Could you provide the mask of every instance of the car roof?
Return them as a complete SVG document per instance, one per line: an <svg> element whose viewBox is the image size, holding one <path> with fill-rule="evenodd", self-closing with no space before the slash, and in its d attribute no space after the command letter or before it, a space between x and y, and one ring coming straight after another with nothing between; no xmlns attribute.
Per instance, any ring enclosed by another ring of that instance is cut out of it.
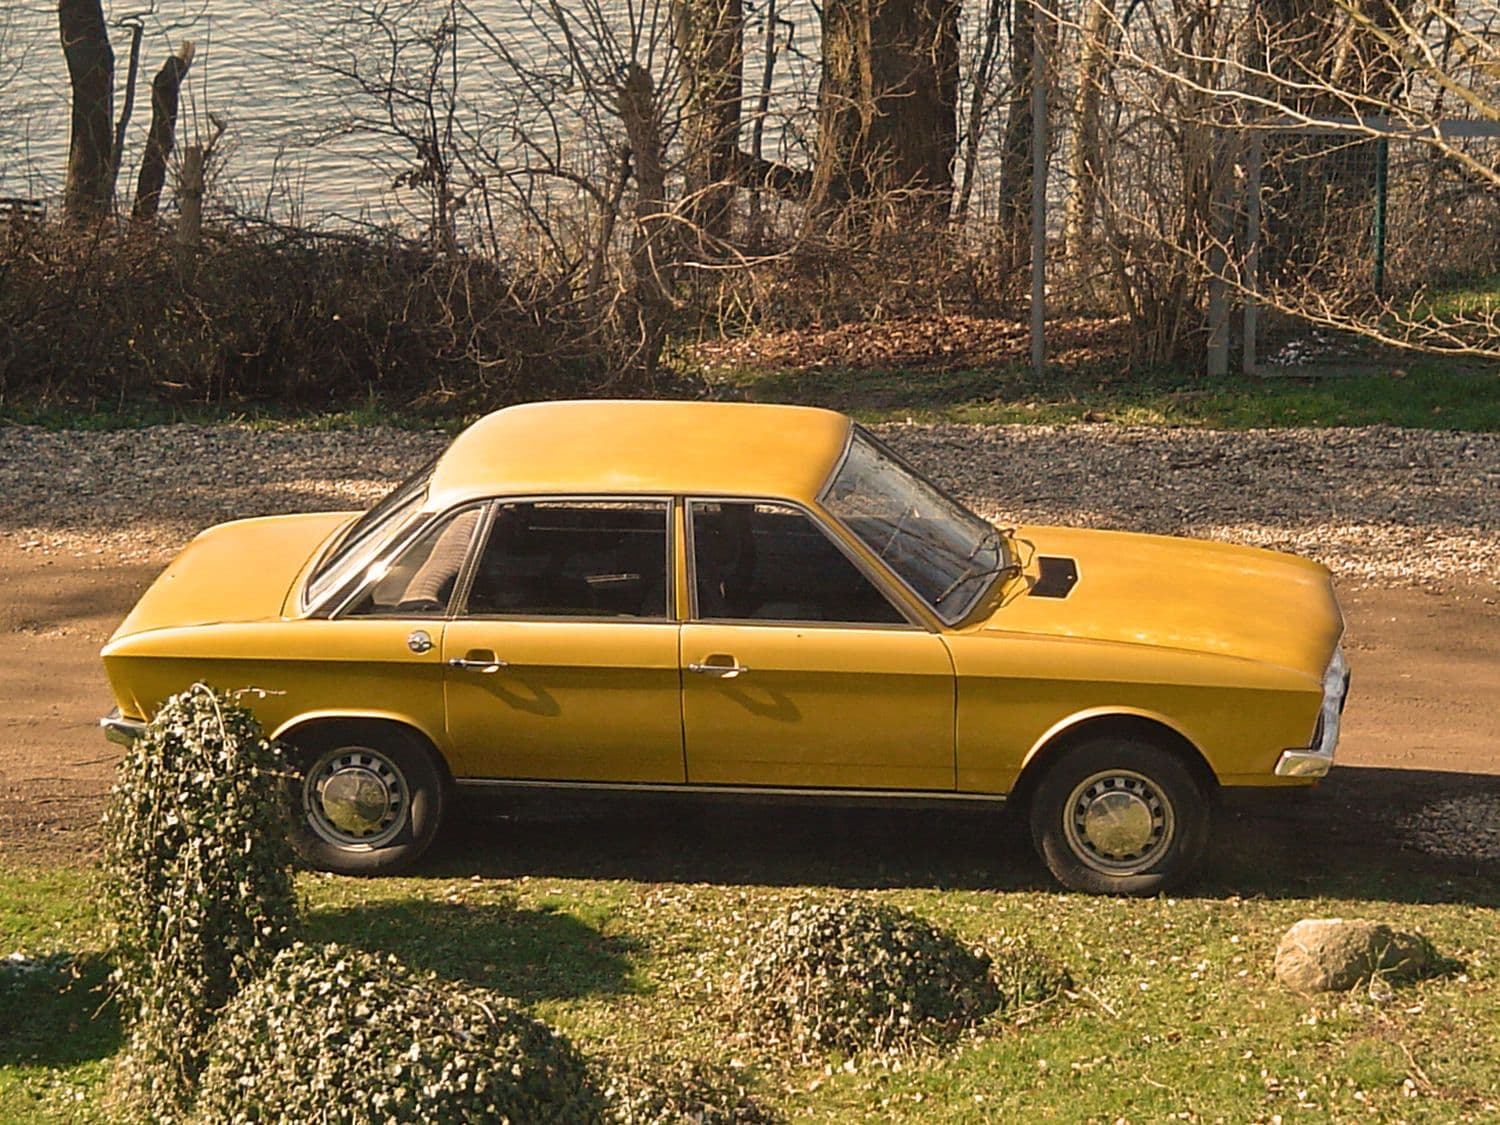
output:
<svg viewBox="0 0 1500 1125"><path fill-rule="evenodd" d="M588 400L523 404L496 411L463 430L438 461L429 489L429 507L442 510L475 498L502 495L689 494L763 496L812 501L830 476L848 441L852 422L841 413L817 408L763 404L646 400Z"/></svg>

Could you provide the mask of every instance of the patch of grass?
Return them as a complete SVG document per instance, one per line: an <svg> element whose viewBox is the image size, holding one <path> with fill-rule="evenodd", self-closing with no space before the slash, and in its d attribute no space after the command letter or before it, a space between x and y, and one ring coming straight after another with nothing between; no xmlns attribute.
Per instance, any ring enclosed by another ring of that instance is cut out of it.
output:
<svg viewBox="0 0 1500 1125"><path fill-rule="evenodd" d="M102 1104L110 1059L123 1045L119 1022L105 988L109 967L100 956L91 873L80 870L0 867L0 1122L92 1122L106 1119ZM25 973L7 969L5 959L20 953L41 967Z"/></svg>
<svg viewBox="0 0 1500 1125"><path fill-rule="evenodd" d="M1487 318L1500 309L1500 275L1491 275L1483 277L1465 279L1435 287L1423 295L1411 311L1412 319L1430 318L1445 321L1473 318Z"/></svg>
<svg viewBox="0 0 1500 1125"><path fill-rule="evenodd" d="M1369 850L1340 848L1335 862L1304 840L1273 859L1241 853L1228 832L1205 880L1182 897L1140 901L1093 898L1054 891L1023 844L990 818L886 813L794 815L762 810L673 824L605 814L589 821L523 820L478 825L446 841L416 876L370 880L304 874L297 880L313 941L332 939L398 957L450 979L511 993L589 1052L617 1059L662 1055L730 1069L763 1106L833 1121L1162 1120L1184 1112L1204 1120L1365 1119L1482 1120L1500 1113L1500 896L1490 871L1431 870ZM852 887L874 902L912 911L997 956L1009 942L1027 941L1068 968L1075 985L1068 996L986 1020L950 1047L925 1049L897 1064L864 1058L799 1061L735 1023L727 995L743 966L743 940L794 907L845 901ZM108 1008L96 1015L96 994L74 990L0 1009L0 1043L13 1045L19 1018L31 1043L56 1043L46 1051L0 1049L0 1121L102 1120L108 1065L119 1036ZM1424 933L1463 964L1462 972L1397 988L1394 1001L1376 1002L1367 992L1299 997L1274 983L1271 961L1282 933L1299 918L1370 917ZM12 867L0 870L0 953L98 953L87 872Z"/></svg>
<svg viewBox="0 0 1500 1125"><path fill-rule="evenodd" d="M454 434L478 418L480 413L453 414L434 410L397 410L373 401L346 409L322 411L282 408L266 404L218 407L199 404L168 405L159 403L129 404L110 410L60 407L40 409L24 406L0 406L0 425L33 425L52 430L110 431L179 423L244 425L254 429L290 429L323 432L383 426L407 430L440 430Z"/></svg>
<svg viewBox="0 0 1500 1125"><path fill-rule="evenodd" d="M1234 429L1387 424L1412 428L1490 432L1500 430L1500 369L1422 359L1384 372L1312 378L1276 375L1212 379L1166 370L1127 375L1098 370L1058 370L1039 380L1026 368L957 371L841 368L717 371L719 387L752 400L820 405L848 412L865 422L1043 423L1108 422L1136 425L1174 425Z"/></svg>

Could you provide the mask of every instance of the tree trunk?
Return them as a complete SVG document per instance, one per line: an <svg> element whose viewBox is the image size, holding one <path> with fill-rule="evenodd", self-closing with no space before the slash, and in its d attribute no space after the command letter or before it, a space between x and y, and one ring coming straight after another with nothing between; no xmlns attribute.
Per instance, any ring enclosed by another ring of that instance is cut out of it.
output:
<svg viewBox="0 0 1500 1125"><path fill-rule="evenodd" d="M123 157L125 136L132 115L139 65L141 44L144 28L143 24L137 19L130 22L131 38L124 100L120 115L115 127L110 159L110 195L113 202Z"/></svg>
<svg viewBox="0 0 1500 1125"><path fill-rule="evenodd" d="M111 203L113 132L112 112L114 56L109 43L100 0L58 0L60 38L68 68L72 94L71 134L64 204L66 217L73 222L95 221L108 215Z"/></svg>
<svg viewBox="0 0 1500 1125"><path fill-rule="evenodd" d="M184 42L176 56L168 58L152 82L152 120L139 175L132 216L135 220L148 221L156 217L164 183L167 162L174 148L180 86L190 67L195 52L194 43Z"/></svg>
<svg viewBox="0 0 1500 1125"><path fill-rule="evenodd" d="M823 59L819 95L818 157L813 186L814 209L834 214L853 203L870 201L893 192L904 193L896 202L900 212L940 221L950 208L957 143L958 59L958 0L826 0L823 15Z"/></svg>
<svg viewBox="0 0 1500 1125"><path fill-rule="evenodd" d="M619 96L619 114L626 128L636 186L635 222L630 253L633 281L633 303L640 333L635 343L634 363L650 383L665 339L666 319L670 304L669 293L671 259L669 218L667 211L663 146L654 84L648 72L635 62L629 63Z"/></svg>
<svg viewBox="0 0 1500 1125"><path fill-rule="evenodd" d="M178 189L180 212L176 234L178 266L184 272L192 265L201 238L202 207L205 184L205 149L198 145L188 145L184 151Z"/></svg>
<svg viewBox="0 0 1500 1125"><path fill-rule="evenodd" d="M1070 173L1064 225L1064 258L1072 266L1083 260L1092 237L1100 177L1104 168L1099 118L1104 84L1110 72L1114 0L1089 0L1079 48L1078 87L1073 106L1074 142L1070 158Z"/></svg>
<svg viewBox="0 0 1500 1125"><path fill-rule="evenodd" d="M988 0L980 54L973 76L963 156L963 179L952 217L955 224L962 224L966 219L978 169L981 134L988 108L988 100L1002 25L1002 0Z"/></svg>
<svg viewBox="0 0 1500 1125"><path fill-rule="evenodd" d="M729 239L738 167L743 68L743 13L741 0L675 0L675 29L683 70L683 132L685 155L685 216L696 229L701 250L709 250Z"/></svg>
<svg viewBox="0 0 1500 1125"><path fill-rule="evenodd" d="M1031 110L1034 44L1036 24L1032 0L1015 0L1012 24L1011 57L1011 88L1001 157L998 191L999 248L1002 264L1016 270L1029 254L1033 124Z"/></svg>

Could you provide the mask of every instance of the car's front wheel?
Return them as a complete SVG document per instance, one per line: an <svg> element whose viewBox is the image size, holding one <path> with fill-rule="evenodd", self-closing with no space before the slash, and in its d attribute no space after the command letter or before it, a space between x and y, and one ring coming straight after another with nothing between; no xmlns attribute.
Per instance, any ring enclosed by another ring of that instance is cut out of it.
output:
<svg viewBox="0 0 1500 1125"><path fill-rule="evenodd" d="M360 875L383 873L411 863L428 847L438 830L445 804L445 776L432 753L418 735L387 724L350 723L315 728L291 738L297 768L292 779L290 840L296 853L310 867L343 874Z"/></svg>
<svg viewBox="0 0 1500 1125"><path fill-rule="evenodd" d="M1032 796L1030 819L1034 845L1055 878L1071 889L1094 894L1152 895L1168 889L1193 873L1207 850L1210 816L1209 797L1186 764L1169 752L1148 743L1122 738L1103 738L1066 751L1045 773Z"/></svg>

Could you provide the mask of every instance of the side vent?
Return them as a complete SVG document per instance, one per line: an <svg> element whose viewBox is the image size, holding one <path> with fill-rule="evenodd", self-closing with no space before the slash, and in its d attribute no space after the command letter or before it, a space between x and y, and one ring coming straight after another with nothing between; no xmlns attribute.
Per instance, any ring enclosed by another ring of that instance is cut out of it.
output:
<svg viewBox="0 0 1500 1125"><path fill-rule="evenodd" d="M1078 570L1075 560L1067 557L1038 556L1039 577L1029 591L1031 596L1064 599L1071 593L1078 581Z"/></svg>

